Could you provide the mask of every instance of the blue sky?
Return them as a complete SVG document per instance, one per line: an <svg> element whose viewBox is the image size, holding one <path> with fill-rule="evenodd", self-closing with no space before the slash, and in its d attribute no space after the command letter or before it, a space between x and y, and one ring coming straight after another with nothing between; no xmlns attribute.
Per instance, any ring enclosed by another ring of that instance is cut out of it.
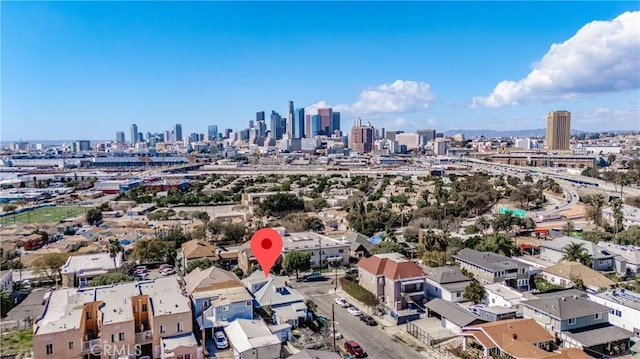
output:
<svg viewBox="0 0 640 359"><path fill-rule="evenodd" d="M3 2L1 10L2 30L2 103L1 140L32 139L112 139L118 129L129 135L129 125L136 122L141 132L165 130L180 122L185 133L206 132L206 125L216 124L221 128L244 128L258 110L285 112L288 100L311 111L326 104L342 111L342 130L350 128L356 116L388 129L513 129L544 128L544 115L552 109L572 110L574 130L640 129L640 6L638 2L417 2L397 3L375 2L238 2L234 3L214 2Z"/></svg>

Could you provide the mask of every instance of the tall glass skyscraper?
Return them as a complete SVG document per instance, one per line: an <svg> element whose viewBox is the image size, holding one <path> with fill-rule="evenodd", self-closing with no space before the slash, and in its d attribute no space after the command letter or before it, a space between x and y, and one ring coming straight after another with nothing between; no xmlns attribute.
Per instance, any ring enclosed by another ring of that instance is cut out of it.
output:
<svg viewBox="0 0 640 359"><path fill-rule="evenodd" d="M181 124L177 124L174 126L174 130L175 140L178 142L183 140L182 133L182 128Z"/></svg>
<svg viewBox="0 0 640 359"><path fill-rule="evenodd" d="M131 143L134 144L138 142L138 128L136 124L132 124L130 128L130 135Z"/></svg>
<svg viewBox="0 0 640 359"><path fill-rule="evenodd" d="M332 133L337 130L341 130L340 125L340 112L332 112L332 124L331 131Z"/></svg>
<svg viewBox="0 0 640 359"><path fill-rule="evenodd" d="M314 115L312 116L311 117L311 136L309 137L314 137L320 135L322 130L321 127L321 122L322 118L321 115Z"/></svg>
<svg viewBox="0 0 640 359"><path fill-rule="evenodd" d="M218 129L217 125L209 125L208 128L207 135L208 133L207 139L209 140L213 140L217 139L218 135Z"/></svg>
<svg viewBox="0 0 640 359"><path fill-rule="evenodd" d="M299 108L294 111L294 119L293 123L294 131L293 138L301 138L305 137L305 123L304 125L305 117L305 113L304 108Z"/></svg>

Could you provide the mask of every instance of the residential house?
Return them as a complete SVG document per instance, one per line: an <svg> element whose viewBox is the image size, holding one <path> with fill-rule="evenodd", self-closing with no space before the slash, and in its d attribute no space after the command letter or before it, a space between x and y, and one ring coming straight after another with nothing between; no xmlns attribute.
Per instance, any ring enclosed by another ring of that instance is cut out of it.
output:
<svg viewBox="0 0 640 359"><path fill-rule="evenodd" d="M33 342L34 358L67 358L108 357L116 347L120 356L147 356L155 358L197 358L197 345L192 330L192 315L188 298L184 295L175 277L162 277L154 280L122 283L106 286L86 288L65 288L52 292L41 317L35 322Z"/></svg>
<svg viewBox="0 0 640 359"><path fill-rule="evenodd" d="M616 273L619 275L633 277L640 275L640 247L628 245L628 246L616 244L611 242L600 241L598 246L615 255L614 260Z"/></svg>
<svg viewBox="0 0 640 359"><path fill-rule="evenodd" d="M594 302L606 306L609 310L608 318L610 323L616 326L633 332L634 336L640 337L640 294L623 289L615 289L600 293L592 293L588 294L588 298Z"/></svg>
<svg viewBox="0 0 640 359"><path fill-rule="evenodd" d="M191 299L194 316L201 328L217 328L228 324L237 319L253 319L253 298L241 281L232 273L213 266L204 270L196 268L184 277L185 287Z"/></svg>
<svg viewBox="0 0 640 359"><path fill-rule="evenodd" d="M270 331L266 324L260 320L251 320L239 319L224 328L226 334L233 352L233 357L240 359L278 359L282 357L282 345L280 339Z"/></svg>
<svg viewBox="0 0 640 359"><path fill-rule="evenodd" d="M519 315L523 313L523 309L521 303L524 299L523 293L505 285L498 283L488 284L484 285L485 291L486 293L484 301L488 306L500 306L517 310Z"/></svg>
<svg viewBox="0 0 640 359"><path fill-rule="evenodd" d="M241 281L252 294L254 298L254 306L258 308L269 307L274 313L274 324L288 324L295 327L307 317L307 308L304 302L304 297L289 285L289 278L282 276L274 276L270 274L267 278L262 271L257 271Z"/></svg>
<svg viewBox="0 0 640 359"><path fill-rule="evenodd" d="M360 285L373 294L388 308L395 311L409 308L410 304L422 308L426 300L426 281L427 275L420 266L398 253L388 253L386 254L379 254L366 258L362 258L358 263L359 272L358 273Z"/></svg>
<svg viewBox="0 0 640 359"><path fill-rule="evenodd" d="M563 347L583 349L586 353L603 356L615 352L618 354L627 350L630 345L631 332L609 324L608 320L609 308L580 296L570 297L552 297L530 300L523 302L524 310L524 317L534 319L550 333L557 336Z"/></svg>
<svg viewBox="0 0 640 359"><path fill-rule="evenodd" d="M463 295L465 289L471 282L470 278L469 278L463 274L459 267L452 266L442 267L433 267L421 266L421 267L427 275L426 281L427 285L427 294L429 298L439 298L456 303L468 300Z"/></svg>
<svg viewBox="0 0 640 359"><path fill-rule="evenodd" d="M0 271L0 290L3 290L9 294L13 292L13 269L9 269L7 270Z"/></svg>
<svg viewBox="0 0 640 359"><path fill-rule="evenodd" d="M204 240L200 239L193 239L182 244L180 252L177 258L181 259L183 268L187 268L189 262L202 259L209 259L215 262L219 257L218 248L214 245Z"/></svg>
<svg viewBox="0 0 640 359"><path fill-rule="evenodd" d="M115 257L111 257L109 253L101 253L71 256L67 260L61 269L63 287L87 286L94 277L108 273L115 272L122 264L123 252L118 252Z"/></svg>
<svg viewBox="0 0 640 359"><path fill-rule="evenodd" d="M371 242L369 237L357 232L352 232L342 236L341 239L350 243L349 254L350 258L355 259L356 261L363 257L369 257L371 248L375 245L372 241Z"/></svg>
<svg viewBox="0 0 640 359"><path fill-rule="evenodd" d="M520 290L526 290L530 289L529 282L530 277L529 266L525 264L502 255L491 252L480 252L469 248L465 248L456 255L452 256L459 265L475 275L476 279L482 284L503 283L508 286Z"/></svg>
<svg viewBox="0 0 640 359"><path fill-rule="evenodd" d="M558 286L565 288L575 287L577 280L581 280L585 287L590 291L595 292L599 292L615 286L617 284L602 274L578 262L563 261L541 270L541 275L546 281Z"/></svg>
<svg viewBox="0 0 640 359"><path fill-rule="evenodd" d="M591 357L577 349L557 349L554 343L554 337L532 319L513 319L472 325L462 328L463 350L473 357L486 359L495 358L521 358L544 359L586 359Z"/></svg>
<svg viewBox="0 0 640 359"><path fill-rule="evenodd" d="M512 319L516 318L518 314L518 310L514 308L509 308L502 306L489 306L485 307L477 307L477 315L486 322Z"/></svg>
<svg viewBox="0 0 640 359"><path fill-rule="evenodd" d="M569 236L562 236L550 241L545 241L540 244L540 258L555 263L557 263L563 260L566 253L565 248L572 243L581 244L588 254L592 261L592 269L604 272L611 272L615 270L614 260L615 254L612 253L592 242Z"/></svg>
<svg viewBox="0 0 640 359"><path fill-rule="evenodd" d="M280 234L283 241L282 258L283 260L290 251L297 251L307 253L311 256L311 268L320 268L332 265L337 266L349 264L349 252L351 243L346 240L332 238L325 235L313 232L308 232L288 233L283 227L272 228ZM238 265L242 270L246 271L257 263L255 257L251 251L249 241L240 248L238 260Z"/></svg>
<svg viewBox="0 0 640 359"><path fill-rule="evenodd" d="M461 333L463 327L470 325L483 323L485 321L475 314L463 308L456 303L452 303L441 298L436 298L426 303L427 313L427 317L435 317L441 320L441 327L448 329L457 334Z"/></svg>

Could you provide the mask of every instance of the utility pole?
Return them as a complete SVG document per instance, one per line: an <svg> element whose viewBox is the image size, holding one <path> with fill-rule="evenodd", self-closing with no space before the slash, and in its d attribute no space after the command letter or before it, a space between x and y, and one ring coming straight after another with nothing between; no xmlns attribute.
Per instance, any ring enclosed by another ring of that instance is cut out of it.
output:
<svg viewBox="0 0 640 359"><path fill-rule="evenodd" d="M333 351L336 352L337 352L336 343L336 339L335 320L335 303L332 303L332 319L333 337Z"/></svg>

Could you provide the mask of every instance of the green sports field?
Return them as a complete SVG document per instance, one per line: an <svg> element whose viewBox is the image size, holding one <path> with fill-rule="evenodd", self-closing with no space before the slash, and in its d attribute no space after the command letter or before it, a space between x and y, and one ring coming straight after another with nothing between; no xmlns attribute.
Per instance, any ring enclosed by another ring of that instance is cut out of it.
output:
<svg viewBox="0 0 640 359"><path fill-rule="evenodd" d="M82 215L90 208L84 207L43 207L35 210L7 216L0 218L0 224L5 225L5 224L22 223L37 223L58 222L63 219L80 215Z"/></svg>

